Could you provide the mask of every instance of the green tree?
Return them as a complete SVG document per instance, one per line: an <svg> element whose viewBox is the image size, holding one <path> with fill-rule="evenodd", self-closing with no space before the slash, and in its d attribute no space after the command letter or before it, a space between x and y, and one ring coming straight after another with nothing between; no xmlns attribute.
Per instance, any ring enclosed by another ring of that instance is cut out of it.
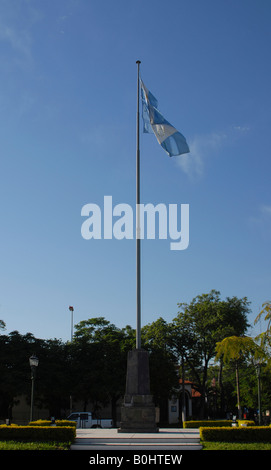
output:
<svg viewBox="0 0 271 470"><path fill-rule="evenodd" d="M207 390L207 374L210 361L216 356L216 343L230 334L244 334L248 326L247 317L249 310L249 303L247 298L239 299L235 297L221 301L219 291L212 290L209 294L203 294L195 297L189 305L182 303L178 304L180 310L177 317L172 321L173 338L176 357L183 357L191 378L196 384L201 394L200 413L201 417L205 416L207 412L206 404Z"/></svg>
<svg viewBox="0 0 271 470"><path fill-rule="evenodd" d="M241 419L242 415L240 397L239 365L240 361L250 354L256 359L263 358L263 351L255 342L251 337L245 337L232 336L230 337L225 337L222 341L217 343L216 348L216 360L223 358L224 363L228 363L231 361L233 361L235 365L236 379L237 407L238 409L238 418Z"/></svg>
<svg viewBox="0 0 271 470"><path fill-rule="evenodd" d="M155 402L160 408L160 421L166 421L168 411L167 409L168 399L174 391L175 392L179 385L178 380L175 357L172 350L171 339L171 325L167 323L164 319L160 317L152 323L147 325L142 328L142 344L144 348L149 351L150 381L151 392Z"/></svg>
<svg viewBox="0 0 271 470"><path fill-rule="evenodd" d="M24 395L30 398L31 383L30 378L29 356L38 349L40 342L30 333L21 336L18 331L14 330L8 335L1 335L0 339L0 415L4 418L12 418L12 408L19 396Z"/></svg>
<svg viewBox="0 0 271 470"><path fill-rule="evenodd" d="M108 321L103 317L97 317L82 321L75 326L76 331L74 337L73 351L72 355L73 359L74 383L72 395L83 400L86 408L88 402L92 402L96 408L93 411L97 413L100 405L111 402L112 410L112 417L115 422L116 418L116 405L117 401L125 392L127 354L132 344L135 344L135 332L130 326L120 329Z"/></svg>
<svg viewBox="0 0 271 470"><path fill-rule="evenodd" d="M266 302L262 304L262 309L255 319L254 324L256 324L263 319L268 322L267 323L267 327L266 331L263 332L258 335L257 339L259 339L261 343L262 347L264 347L267 353L270 356L271 344L271 301Z"/></svg>
<svg viewBox="0 0 271 470"><path fill-rule="evenodd" d="M49 416L60 417L64 410L67 412L69 405L69 393L68 393L71 376L69 357L69 346L57 339L51 339L47 340L40 340L39 345L36 349L36 353L39 358L39 365L37 371L37 378L36 382L37 394L37 404L41 407L49 408Z"/></svg>
<svg viewBox="0 0 271 470"><path fill-rule="evenodd" d="M264 320L267 321L268 321L267 328L266 332L270 334L271 332L271 302L269 301L262 303L262 309L258 315L255 320L255 325L265 314Z"/></svg>
<svg viewBox="0 0 271 470"><path fill-rule="evenodd" d="M67 408L69 398L67 393L69 378L69 364L67 350L64 344L59 340L46 340L35 338L30 332L22 336L18 331L14 331L7 335L0 335L0 416L3 418L12 418L12 406L18 402L19 396L24 395L30 407L31 383L31 374L29 364L29 357L34 353L39 357L39 365L36 372L35 389L35 407L48 407L50 416L61 417L61 410Z"/></svg>
<svg viewBox="0 0 271 470"><path fill-rule="evenodd" d="M161 317L155 321L147 325L143 326L141 330L142 336L142 341L145 347L161 349L162 350L170 352L171 348L170 346L171 338L171 332L170 325Z"/></svg>

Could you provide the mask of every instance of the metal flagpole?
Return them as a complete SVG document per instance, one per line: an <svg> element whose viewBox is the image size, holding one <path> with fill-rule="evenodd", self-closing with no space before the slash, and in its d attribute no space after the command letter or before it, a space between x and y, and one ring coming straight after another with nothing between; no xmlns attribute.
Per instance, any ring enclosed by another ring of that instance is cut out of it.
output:
<svg viewBox="0 0 271 470"><path fill-rule="evenodd" d="M73 306L69 306L69 310L71 311L71 344L73 341L73 316L74 308ZM72 396L70 393L70 414L72 414L73 402Z"/></svg>
<svg viewBox="0 0 271 470"><path fill-rule="evenodd" d="M136 130L137 134L136 143L136 287L137 295L137 316L136 339L136 349L141 349L141 271L140 237L141 236L140 219L140 158L139 123L140 113L139 109L140 97L140 67L141 61L137 60L137 121Z"/></svg>
<svg viewBox="0 0 271 470"><path fill-rule="evenodd" d="M123 405L121 408L121 426L118 432L148 432L157 432L157 428L155 420L155 407L150 394L149 359L148 352L141 349L141 298L140 251L141 232L140 231L140 164L139 131L140 75L140 67L141 61L137 60L137 97L136 142L136 279L137 313L136 338L136 348L128 352L127 360L126 391Z"/></svg>
<svg viewBox="0 0 271 470"><path fill-rule="evenodd" d="M73 340L73 314L74 310L73 306L69 306L69 310L71 311L71 343Z"/></svg>

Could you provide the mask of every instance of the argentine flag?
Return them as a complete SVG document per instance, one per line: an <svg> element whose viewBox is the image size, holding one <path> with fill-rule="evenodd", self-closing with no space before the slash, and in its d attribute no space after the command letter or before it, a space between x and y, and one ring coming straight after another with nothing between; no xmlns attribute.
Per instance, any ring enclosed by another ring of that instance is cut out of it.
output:
<svg viewBox="0 0 271 470"><path fill-rule="evenodd" d="M188 153L190 152L185 137L172 126L162 115L157 108L158 106L158 102L151 92L147 89L142 80L140 80L141 84L142 110L143 124L144 122L143 133L154 133L159 143L164 149L170 157Z"/></svg>

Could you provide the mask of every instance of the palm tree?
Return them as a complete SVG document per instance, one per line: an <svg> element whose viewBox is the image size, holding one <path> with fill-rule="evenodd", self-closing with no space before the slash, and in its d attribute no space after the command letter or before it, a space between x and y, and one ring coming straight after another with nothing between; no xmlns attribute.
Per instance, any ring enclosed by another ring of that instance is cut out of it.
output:
<svg viewBox="0 0 271 470"><path fill-rule="evenodd" d="M236 376L237 400L238 416L238 420L242 417L240 401L239 372L239 362L240 358L249 353L253 354L254 357L262 357L262 350L255 342L251 337L243 336L245 337L232 336L224 338L221 342L217 342L216 349L216 361L223 357L223 361L226 363L233 361L235 362Z"/></svg>
<svg viewBox="0 0 271 470"><path fill-rule="evenodd" d="M264 320L268 322L267 326L267 330L264 332L259 334L256 339L260 340L263 347L268 346L266 347L271 346L271 302L267 301L262 304L262 309L255 319L254 324L258 323L264 315Z"/></svg>

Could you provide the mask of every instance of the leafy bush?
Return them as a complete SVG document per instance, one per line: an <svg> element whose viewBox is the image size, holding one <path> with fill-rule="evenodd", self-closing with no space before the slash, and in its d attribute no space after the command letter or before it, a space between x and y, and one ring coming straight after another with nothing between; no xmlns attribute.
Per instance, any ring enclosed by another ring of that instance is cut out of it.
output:
<svg viewBox="0 0 271 470"><path fill-rule="evenodd" d="M40 426L47 427L52 425L51 420L35 420L37 421L32 421L28 423L28 426L34 427L35 426Z"/></svg>
<svg viewBox="0 0 271 470"><path fill-rule="evenodd" d="M56 426L75 427L76 427L77 424L76 421L64 420L56 420L55 423ZM51 420L38 420L30 422L29 422L28 426L50 426L52 425Z"/></svg>
<svg viewBox="0 0 271 470"><path fill-rule="evenodd" d="M77 422L76 421L62 420L56 420L55 422L56 426L63 426L72 427L76 428L77 424Z"/></svg>
<svg viewBox="0 0 271 470"><path fill-rule="evenodd" d="M271 427L258 426L256 427L199 427L201 441L235 442L271 442Z"/></svg>
<svg viewBox="0 0 271 470"><path fill-rule="evenodd" d="M184 421L183 426L185 428L190 428L209 427L230 427L232 424L232 420L199 420L197 421ZM237 420L236 422L238 426L245 424L248 426L255 426L255 425L254 421L250 420Z"/></svg>
<svg viewBox="0 0 271 470"><path fill-rule="evenodd" d="M207 420L200 420L196 421L184 421L183 426L185 428L197 428L205 426L210 427L220 427L231 426L232 421L230 420L219 420L215 421Z"/></svg>
<svg viewBox="0 0 271 470"><path fill-rule="evenodd" d="M255 422L252 420L237 420L238 426L246 425L247 426L255 426Z"/></svg>
<svg viewBox="0 0 271 470"><path fill-rule="evenodd" d="M14 426L0 425L0 440L37 441L44 441L67 442L65 441L73 442L76 436L76 429L70 426L65 427L49 426Z"/></svg>
<svg viewBox="0 0 271 470"><path fill-rule="evenodd" d="M53 451L54 450L61 451L70 450L70 442L52 442L54 441L41 442L15 441L9 440L7 441L0 441L0 452L3 450L27 450L31 451L36 450L49 450Z"/></svg>

